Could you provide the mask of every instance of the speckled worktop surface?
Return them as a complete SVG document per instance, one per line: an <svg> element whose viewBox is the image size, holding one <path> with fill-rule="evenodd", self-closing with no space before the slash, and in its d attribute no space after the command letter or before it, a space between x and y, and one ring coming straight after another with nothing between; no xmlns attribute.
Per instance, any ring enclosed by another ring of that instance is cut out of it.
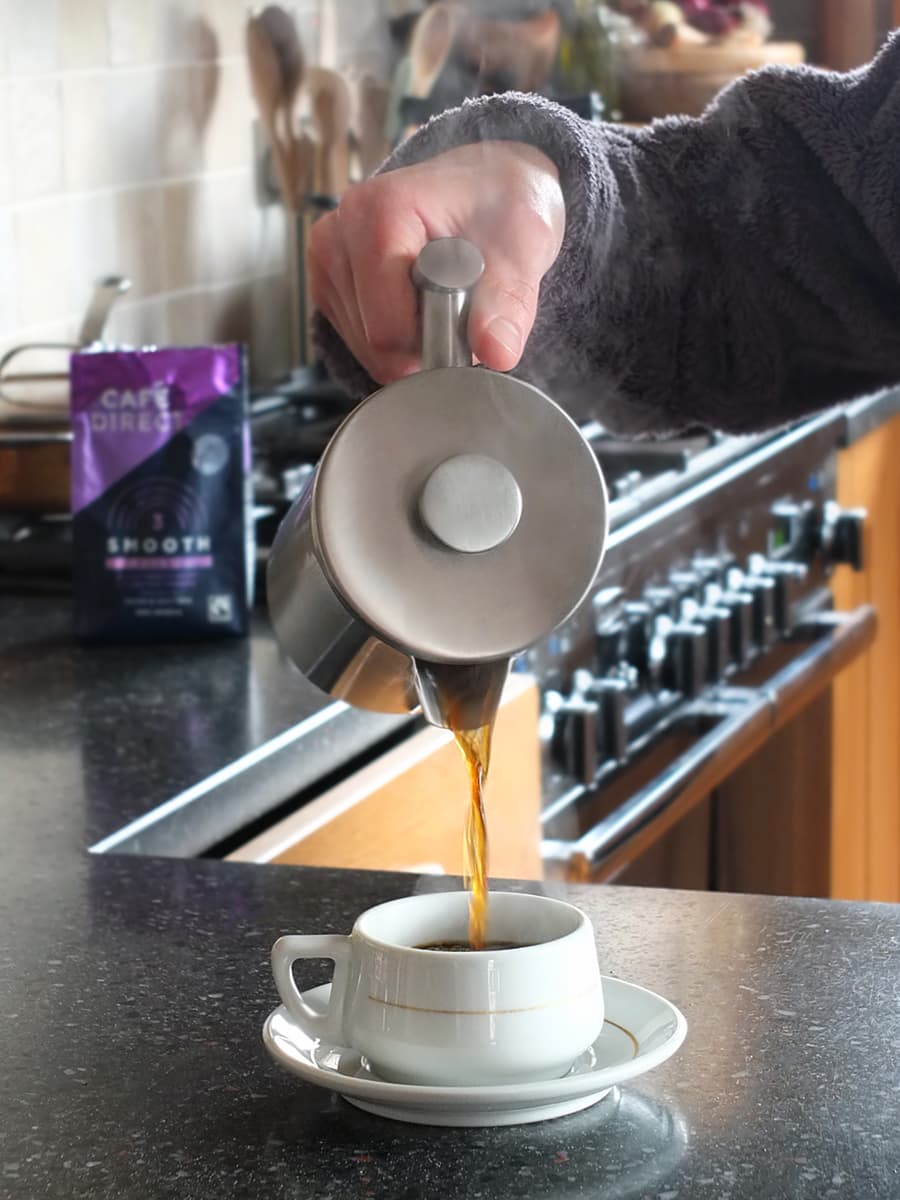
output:
<svg viewBox="0 0 900 1200"><path fill-rule="evenodd" d="M167 653L75 649L67 639L64 618L42 602L12 602L0 614L0 845L0 1195L16 1200L59 1197L178 1200L326 1197L651 1197L661 1200L754 1200L773 1197L897 1200L900 1186L900 907L619 889L573 889L568 893L595 921L603 970L655 988L681 1006L691 1026L686 1044L671 1061L584 1113L544 1124L497 1130L439 1130L388 1123L281 1073L262 1051L260 1025L276 999L268 968L269 945L281 931L346 931L361 908L436 882L395 875L247 866L216 861L87 853L86 848L194 779L304 717L302 686L285 675L253 674L266 660L265 640ZM280 693L247 702L248 677L282 681ZM176 747L164 711L193 721ZM305 985L322 977L314 963L298 974ZM172 663L181 663L182 687L172 687Z"/></svg>
<svg viewBox="0 0 900 1200"><path fill-rule="evenodd" d="M263 614L257 614L250 638L157 646L79 645L71 636L71 601L68 597L0 594L0 845L14 844L21 826L21 800L27 793L33 837L50 829L74 850L92 846L136 853L185 856L199 854L402 728L408 719L365 713L328 700L281 657Z"/></svg>

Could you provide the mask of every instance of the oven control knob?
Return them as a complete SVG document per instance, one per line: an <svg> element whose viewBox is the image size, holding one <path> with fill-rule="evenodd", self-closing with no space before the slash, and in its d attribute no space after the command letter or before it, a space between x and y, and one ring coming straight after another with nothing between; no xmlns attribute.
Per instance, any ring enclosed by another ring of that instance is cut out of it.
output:
<svg viewBox="0 0 900 1200"><path fill-rule="evenodd" d="M673 619L677 618L680 598L674 588L667 586L659 586L646 589L643 595L644 602L649 605L654 615L660 617L668 617Z"/></svg>
<svg viewBox="0 0 900 1200"><path fill-rule="evenodd" d="M625 641L625 658L641 675L647 672L649 664L649 649L653 631L653 622L654 614L650 605L644 602L631 602L624 605Z"/></svg>
<svg viewBox="0 0 900 1200"><path fill-rule="evenodd" d="M691 698L698 696L706 683L707 661L706 628L700 623L680 623L673 626L666 639L666 657L663 670L663 681L668 688Z"/></svg>
<svg viewBox="0 0 900 1200"><path fill-rule="evenodd" d="M675 623L668 615L654 617L652 633L647 651L647 676L653 685L658 685L663 682L663 676L668 654L668 637Z"/></svg>
<svg viewBox="0 0 900 1200"><path fill-rule="evenodd" d="M676 592L681 600L699 600L702 593L703 579L699 573L685 570L673 572L669 575L669 584Z"/></svg>
<svg viewBox="0 0 900 1200"><path fill-rule="evenodd" d="M731 660L731 612L727 607L703 607L698 610L697 619L706 631L706 657L707 661L706 678L711 683L719 682L725 675Z"/></svg>
<svg viewBox="0 0 900 1200"><path fill-rule="evenodd" d="M609 620L597 628L595 635L595 659L594 668L598 674L605 674L616 667L626 655L625 626L619 619Z"/></svg>
<svg viewBox="0 0 900 1200"><path fill-rule="evenodd" d="M599 707L597 703L580 696L563 701L555 710L551 749L554 759L567 774L586 784L592 783L597 771L597 752Z"/></svg>
<svg viewBox="0 0 900 1200"><path fill-rule="evenodd" d="M697 557L692 561L691 569L699 575L705 588L712 586L720 586L725 577L727 570L734 565L734 558L726 552L718 555Z"/></svg>
<svg viewBox="0 0 900 1200"><path fill-rule="evenodd" d="M632 688L626 678L607 678L595 682L589 693L591 699L597 704L599 709L598 738L597 746L601 760L623 761L627 756L628 738L625 713Z"/></svg>
<svg viewBox="0 0 900 1200"><path fill-rule="evenodd" d="M774 579L767 575L748 575L743 578L742 589L750 594L753 600L752 617L753 639L760 650L767 650L774 644L777 635L776 616L776 592Z"/></svg>
<svg viewBox="0 0 900 1200"><path fill-rule="evenodd" d="M866 509L843 509L834 501L826 503L822 533L822 545L827 560L831 565L846 564L852 566L855 571L862 571L864 564L864 544L865 522L868 515Z"/></svg>
<svg viewBox="0 0 900 1200"><path fill-rule="evenodd" d="M789 552L796 558L810 559L816 548L818 519L816 507L811 500L800 502L785 501L775 504L771 510L775 526L774 530L773 549Z"/></svg>
<svg viewBox="0 0 900 1200"><path fill-rule="evenodd" d="M752 595L743 591L725 591L720 594L716 603L716 607L720 606L729 612L729 643L730 657L738 668L744 668L749 661L753 636L753 623L754 603Z"/></svg>
<svg viewBox="0 0 900 1200"><path fill-rule="evenodd" d="M804 562L771 562L759 556L752 556L750 562L750 568L753 575L767 577L773 579L775 590L775 621L778 631L783 634L789 633L793 626L793 608L803 592L809 569Z"/></svg>

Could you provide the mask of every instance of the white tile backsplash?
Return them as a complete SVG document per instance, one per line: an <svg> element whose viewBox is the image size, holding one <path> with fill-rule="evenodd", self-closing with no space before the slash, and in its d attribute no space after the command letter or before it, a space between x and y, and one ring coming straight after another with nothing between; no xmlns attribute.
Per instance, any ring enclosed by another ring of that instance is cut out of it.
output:
<svg viewBox="0 0 900 1200"><path fill-rule="evenodd" d="M219 57L241 56L244 52L245 29L248 12L251 7L243 0L196 0L195 10L198 19L213 31L217 44ZM289 4L289 9L294 7Z"/></svg>
<svg viewBox="0 0 900 1200"><path fill-rule="evenodd" d="M195 232L199 226L198 208L199 204L199 183L195 181L169 183L162 189L163 219L163 253L162 257L163 285L166 291L180 291L191 287L200 277L197 267L197 252L198 240Z"/></svg>
<svg viewBox="0 0 900 1200"><path fill-rule="evenodd" d="M8 68L9 34L11 0L0 0L0 78L6 75Z"/></svg>
<svg viewBox="0 0 900 1200"><path fill-rule="evenodd" d="M163 290L163 214L162 187L155 186L117 192L113 200L117 270L131 279L133 298L146 298Z"/></svg>
<svg viewBox="0 0 900 1200"><path fill-rule="evenodd" d="M252 123L255 114L245 61L239 60L220 64L214 104L211 109L203 140L203 164L207 171L252 165Z"/></svg>
<svg viewBox="0 0 900 1200"><path fill-rule="evenodd" d="M7 208L0 208L0 345L12 337L17 325L16 264L15 242L12 212Z"/></svg>
<svg viewBox="0 0 900 1200"><path fill-rule="evenodd" d="M111 343L135 347L171 344L173 339L170 329L170 305L160 297L137 302L127 301L118 303L110 315L105 338Z"/></svg>
<svg viewBox="0 0 900 1200"><path fill-rule="evenodd" d="M111 64L118 66L130 66L160 62L163 52L163 38L166 16L170 6L157 0L107 0L107 14L109 34L109 53Z"/></svg>
<svg viewBox="0 0 900 1200"><path fill-rule="evenodd" d="M288 366L288 312L285 285L285 221L279 206L259 208L253 189L252 127L255 116L245 61L245 28L251 0L0 0L0 352L19 341L74 338L95 279L106 273L130 275L134 290L115 309L110 334L128 342L201 342L223 337L250 340L257 374L269 376ZM317 0L289 0L309 62L315 60ZM356 0L337 0L341 22L352 26Z"/></svg>
<svg viewBox="0 0 900 1200"><path fill-rule="evenodd" d="M163 55L165 61L171 63L191 63L203 61L214 61L223 56L218 26L208 20L198 0L191 0L191 3L169 4L162 29ZM219 0L216 7L224 14L231 6L223 0Z"/></svg>
<svg viewBox="0 0 900 1200"><path fill-rule="evenodd" d="M160 169L162 176L179 177L198 174L203 162L203 140L218 98L219 64L213 60L165 71L160 91L159 136Z"/></svg>
<svg viewBox="0 0 900 1200"><path fill-rule="evenodd" d="M99 68L107 65L109 60L109 32L106 0L61 0L60 55L60 64L63 69L78 69Z"/></svg>
<svg viewBox="0 0 900 1200"><path fill-rule="evenodd" d="M115 72L110 75L111 150L118 184L124 186L146 183L158 179L160 172L159 104L161 76L169 73L155 68L142 68L131 72Z"/></svg>
<svg viewBox="0 0 900 1200"><path fill-rule="evenodd" d="M195 211L194 242L205 246L206 252L202 263L199 281L203 283L224 283L242 278L250 274L253 268L252 249L247 236L247 214L253 202L252 177L247 171L234 174L214 177L204 180L199 189L199 202Z"/></svg>
<svg viewBox="0 0 900 1200"><path fill-rule="evenodd" d="M69 246L68 201L61 198L44 204L24 206L15 211L14 224L16 259L17 313L19 325L23 327L63 321L68 315L68 270Z"/></svg>
<svg viewBox="0 0 900 1200"><path fill-rule="evenodd" d="M212 302L208 291L198 291L189 293L183 293L171 298L168 304L168 339L172 345L193 345L207 343L214 340L212 329Z"/></svg>
<svg viewBox="0 0 900 1200"><path fill-rule="evenodd" d="M56 70L59 66L61 21L60 0L11 0L7 17L7 48L8 68L11 73L23 75Z"/></svg>
<svg viewBox="0 0 900 1200"><path fill-rule="evenodd" d="M111 124L113 118L111 100L115 87L111 76L106 72L86 74L64 74L61 79L63 134L64 183L67 190L78 191L108 187L116 181L117 174L113 166Z"/></svg>
<svg viewBox="0 0 900 1200"><path fill-rule="evenodd" d="M59 79L43 77L10 79L8 98L11 149L10 160L14 200L22 202L59 192L63 182L60 89Z"/></svg>
<svg viewBox="0 0 900 1200"><path fill-rule="evenodd" d="M70 196L67 208L68 232L68 312L80 318L84 313L96 280L103 276L121 273L121 256L117 248L115 207L112 195L108 191Z"/></svg>
<svg viewBox="0 0 900 1200"><path fill-rule="evenodd" d="M0 75L0 206L8 203L12 200L13 192L10 151L10 122L9 87L4 77Z"/></svg>

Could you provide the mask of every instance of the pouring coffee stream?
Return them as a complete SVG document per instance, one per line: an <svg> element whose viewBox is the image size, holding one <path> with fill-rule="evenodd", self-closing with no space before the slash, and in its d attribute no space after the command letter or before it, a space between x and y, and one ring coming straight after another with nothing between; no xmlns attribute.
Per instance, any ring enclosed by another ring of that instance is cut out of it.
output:
<svg viewBox="0 0 900 1200"><path fill-rule="evenodd" d="M429 723L454 730L469 770L474 792L466 842L470 850L469 878L476 899L486 896L482 795L493 724L512 659L564 621L584 599L600 565L607 535L607 497L602 475L590 447L566 413L538 389L512 377L474 366L466 332L469 299L484 269L481 253L464 239L448 238L428 242L417 259L412 277L421 294L422 371L379 389L353 410L333 436L309 485L285 518L273 544L267 578L271 620L281 647L315 686L355 706L382 712L421 711Z"/></svg>

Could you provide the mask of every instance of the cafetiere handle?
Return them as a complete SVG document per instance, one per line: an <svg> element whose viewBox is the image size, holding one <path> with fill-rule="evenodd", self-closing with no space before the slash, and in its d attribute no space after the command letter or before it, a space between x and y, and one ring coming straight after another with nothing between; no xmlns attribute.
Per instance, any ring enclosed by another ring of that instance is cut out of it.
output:
<svg viewBox="0 0 900 1200"><path fill-rule="evenodd" d="M471 366L472 356L466 329L470 296L484 269L484 258L473 244L462 238L441 238L429 242L420 253L413 268L412 277L421 294L422 336L422 370L455 366Z"/></svg>

